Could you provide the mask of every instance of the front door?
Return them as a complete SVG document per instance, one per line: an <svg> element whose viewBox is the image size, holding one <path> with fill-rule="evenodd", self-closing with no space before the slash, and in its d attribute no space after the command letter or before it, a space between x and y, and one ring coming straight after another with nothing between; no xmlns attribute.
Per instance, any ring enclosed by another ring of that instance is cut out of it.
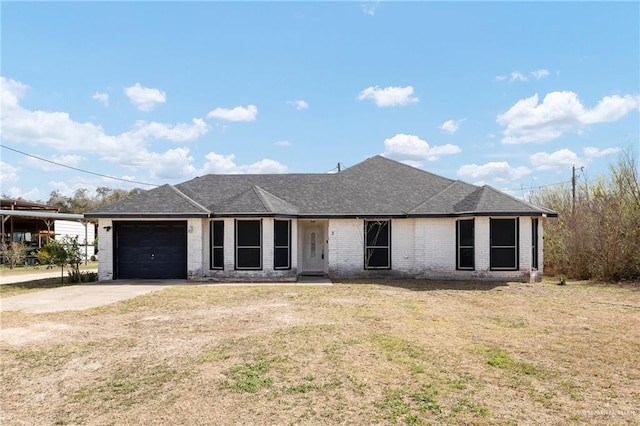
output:
<svg viewBox="0 0 640 426"><path fill-rule="evenodd" d="M304 226L302 246L303 273L324 273L325 257L326 256L325 247L324 229L323 224L311 223Z"/></svg>

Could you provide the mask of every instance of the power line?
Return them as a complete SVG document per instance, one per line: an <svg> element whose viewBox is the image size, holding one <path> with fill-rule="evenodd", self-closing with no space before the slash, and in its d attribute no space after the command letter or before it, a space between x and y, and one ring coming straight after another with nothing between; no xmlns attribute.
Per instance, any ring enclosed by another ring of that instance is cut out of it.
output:
<svg viewBox="0 0 640 426"><path fill-rule="evenodd" d="M527 187L521 186L520 188L506 189L503 191L511 191L528 190L532 190L539 189L552 186L562 185L567 184L572 182L570 181L562 181L564 182L559 182L555 183L542 185L538 186L533 186Z"/></svg>
<svg viewBox="0 0 640 426"><path fill-rule="evenodd" d="M120 181L137 184L156 187L160 185L155 184L136 181L117 177L103 174L82 169L74 167L67 165L43 158L12 148L2 144L0 144L1 147L6 149L29 157L52 164L62 167L88 174Z"/></svg>

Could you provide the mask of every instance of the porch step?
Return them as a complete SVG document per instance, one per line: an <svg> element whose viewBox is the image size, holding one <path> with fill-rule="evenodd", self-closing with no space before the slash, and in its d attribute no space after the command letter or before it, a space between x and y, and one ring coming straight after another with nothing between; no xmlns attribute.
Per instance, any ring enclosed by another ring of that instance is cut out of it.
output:
<svg viewBox="0 0 640 426"><path fill-rule="evenodd" d="M313 277L325 277L329 276L325 273L320 271L317 272L312 271L308 272L304 272L299 275L301 277L306 277L304 276Z"/></svg>

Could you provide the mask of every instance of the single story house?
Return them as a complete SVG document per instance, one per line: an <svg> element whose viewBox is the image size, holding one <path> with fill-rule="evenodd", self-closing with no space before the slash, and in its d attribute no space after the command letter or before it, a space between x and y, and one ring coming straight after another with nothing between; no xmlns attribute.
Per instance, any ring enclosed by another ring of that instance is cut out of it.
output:
<svg viewBox="0 0 640 426"><path fill-rule="evenodd" d="M439 176L377 155L338 173L328 174L207 175L176 185L164 185L135 196L85 213L86 218L99 219L99 280L174 278L200 280L296 280L299 275L327 275L332 278L363 277L429 277L443 279L499 279L529 281L540 278L543 264L543 224L546 217L558 217L555 212L529 204L488 186L477 186Z"/></svg>

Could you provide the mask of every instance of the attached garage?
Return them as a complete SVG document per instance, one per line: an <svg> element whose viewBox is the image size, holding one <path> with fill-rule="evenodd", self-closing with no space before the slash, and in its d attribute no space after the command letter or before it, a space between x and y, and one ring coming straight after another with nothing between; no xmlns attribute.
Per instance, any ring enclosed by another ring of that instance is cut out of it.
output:
<svg viewBox="0 0 640 426"><path fill-rule="evenodd" d="M113 234L114 258L115 279L187 279L187 221L113 221L114 232Z"/></svg>

